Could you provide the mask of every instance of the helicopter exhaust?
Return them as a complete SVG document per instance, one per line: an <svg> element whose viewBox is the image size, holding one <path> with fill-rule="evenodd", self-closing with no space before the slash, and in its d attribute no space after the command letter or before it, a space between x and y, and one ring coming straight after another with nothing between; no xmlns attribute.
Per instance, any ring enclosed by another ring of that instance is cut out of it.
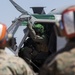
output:
<svg viewBox="0 0 75 75"><path fill-rule="evenodd" d="M44 10L45 7L29 7L32 8L34 14L46 14Z"/></svg>

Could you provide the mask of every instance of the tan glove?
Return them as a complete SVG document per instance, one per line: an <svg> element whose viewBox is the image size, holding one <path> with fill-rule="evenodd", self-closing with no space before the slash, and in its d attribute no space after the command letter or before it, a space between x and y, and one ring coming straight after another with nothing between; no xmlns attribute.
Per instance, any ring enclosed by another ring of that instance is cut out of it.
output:
<svg viewBox="0 0 75 75"><path fill-rule="evenodd" d="M29 20L27 26L29 29L32 29L32 25Z"/></svg>

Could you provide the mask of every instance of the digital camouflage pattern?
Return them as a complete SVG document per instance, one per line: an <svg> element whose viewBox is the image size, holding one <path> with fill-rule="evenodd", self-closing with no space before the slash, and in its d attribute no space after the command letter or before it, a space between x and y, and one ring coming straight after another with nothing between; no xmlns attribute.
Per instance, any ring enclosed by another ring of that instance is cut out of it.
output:
<svg viewBox="0 0 75 75"><path fill-rule="evenodd" d="M49 73L49 75L75 75L75 48L73 48L73 49L67 52L67 51L59 54L56 56L54 60L52 60L52 61L49 65L48 63L49 69L48 67Z"/></svg>
<svg viewBox="0 0 75 75"><path fill-rule="evenodd" d="M70 50L69 52L65 52L61 54L60 54L56 57L57 61L56 59L57 63L57 67L60 71L59 70L59 75L60 73L66 75L75 75L75 49Z"/></svg>
<svg viewBox="0 0 75 75"><path fill-rule="evenodd" d="M0 50L0 75L34 75L34 73L25 61L24 61L20 58L15 56L11 56L7 54L6 54L4 50Z"/></svg>

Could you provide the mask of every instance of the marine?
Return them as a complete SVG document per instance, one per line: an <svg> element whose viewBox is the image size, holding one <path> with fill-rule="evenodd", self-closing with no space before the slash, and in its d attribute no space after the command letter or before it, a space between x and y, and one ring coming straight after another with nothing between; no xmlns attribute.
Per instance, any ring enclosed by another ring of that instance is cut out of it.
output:
<svg viewBox="0 0 75 75"><path fill-rule="evenodd" d="M59 32L61 36L65 37L67 41L67 45L66 43L65 47L61 48L60 50L48 57L48 58L45 62L40 71L39 75L75 75L75 30L74 32L75 26L74 28L75 22L74 24L75 18L74 19L75 11L75 6L70 6L72 7L69 7L65 10L62 12L62 19L61 20L62 24L61 25L59 21L58 24L59 24L58 26L56 22L56 24L58 27Z"/></svg>
<svg viewBox="0 0 75 75"><path fill-rule="evenodd" d="M28 64L22 59L19 57L7 54L5 51L6 46L7 47L10 47L12 45L9 43L13 43L10 41L12 37L12 34L10 34L7 32L7 28L5 24L1 23L0 24L0 75L34 75L35 74ZM8 38L8 39L7 41L6 34Z"/></svg>

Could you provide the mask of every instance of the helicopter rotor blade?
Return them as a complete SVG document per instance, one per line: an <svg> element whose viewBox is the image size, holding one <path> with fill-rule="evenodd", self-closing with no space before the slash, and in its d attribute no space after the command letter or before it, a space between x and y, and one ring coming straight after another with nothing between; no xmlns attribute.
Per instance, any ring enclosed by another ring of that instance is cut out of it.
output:
<svg viewBox="0 0 75 75"><path fill-rule="evenodd" d="M12 0L9 1L14 5L14 6L17 10L23 14L29 15L29 13L16 3Z"/></svg>

